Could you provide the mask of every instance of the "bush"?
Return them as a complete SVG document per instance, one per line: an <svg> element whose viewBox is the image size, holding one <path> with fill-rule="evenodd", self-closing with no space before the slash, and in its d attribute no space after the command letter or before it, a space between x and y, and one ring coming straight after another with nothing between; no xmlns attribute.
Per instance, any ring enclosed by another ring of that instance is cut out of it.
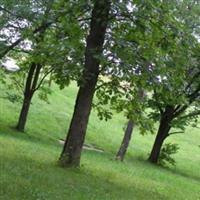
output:
<svg viewBox="0 0 200 200"><path fill-rule="evenodd" d="M175 166L175 162L176 163L174 159L170 156L173 154L177 153L179 148L177 144L167 143L168 144L164 144L161 150L159 158L158 163L159 164L163 166L167 166L168 163L174 166Z"/></svg>

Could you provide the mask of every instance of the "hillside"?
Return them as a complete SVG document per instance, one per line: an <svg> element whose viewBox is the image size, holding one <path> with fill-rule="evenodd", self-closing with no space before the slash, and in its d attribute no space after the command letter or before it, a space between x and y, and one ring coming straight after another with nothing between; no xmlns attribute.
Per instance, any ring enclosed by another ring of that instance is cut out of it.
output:
<svg viewBox="0 0 200 200"><path fill-rule="evenodd" d="M49 99L50 105L34 97L31 107L25 134L18 132L13 128L16 123L20 108L20 103L12 103L4 98L0 98L0 200L62 200L66 199L73 200L137 200L161 200L196 200L200 199L200 135L198 129L188 128L185 134L171 136L167 141L178 143L180 148L179 152L174 156L177 163L175 167L164 168L152 165L146 162L147 157L151 149L155 135L148 135L144 136L140 135L138 131L134 130L133 137L124 163L115 161L114 157L122 138L125 119L123 115L115 114L113 119L106 122L98 119L94 111L91 116L86 141L87 144L92 144L104 150L103 153L85 150L83 155L80 169L62 169L57 165L57 161L62 148L58 140L65 137L73 109L77 88L73 84L69 87L60 91L57 86L53 86L53 91ZM3 86L0 86L1 92L1 97L3 96Z"/></svg>

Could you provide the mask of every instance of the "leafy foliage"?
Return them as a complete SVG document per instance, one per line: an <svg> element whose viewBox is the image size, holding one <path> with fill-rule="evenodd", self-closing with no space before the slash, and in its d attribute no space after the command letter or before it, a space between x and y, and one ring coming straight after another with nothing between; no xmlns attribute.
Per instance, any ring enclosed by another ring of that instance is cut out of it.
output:
<svg viewBox="0 0 200 200"><path fill-rule="evenodd" d="M105 39L103 55L97 58L101 61L98 84L96 88L96 99L92 106L97 110L100 119L110 120L114 112L123 112L125 116L135 121L142 134L155 132L155 125L160 119L163 113L169 106L173 108L173 115L169 123L171 128L184 130L189 125L197 126L197 120L200 113L200 58L199 30L200 2L195 0L171 1L154 0L134 1L128 0L124 1L111 1L112 5L109 22L109 27ZM21 68L19 72L10 75L5 82L5 72L0 69L0 81L7 84L8 88L17 90L23 96L25 81L31 64L36 63L42 65L36 89L40 89L39 97L48 102L47 95L51 93L46 81L49 77L59 85L61 89L69 85L73 79L81 87L85 80L81 80L84 64L86 37L89 31L93 1L67 1L61 0L55 1L51 0L25 1L18 1L17 5L15 0L2 0L0 8L0 55L1 59L7 55L15 59ZM19 98L11 94L7 96L13 102ZM173 148L169 145L163 151L170 152ZM146 94L141 96L141 91Z"/></svg>
<svg viewBox="0 0 200 200"><path fill-rule="evenodd" d="M164 144L161 150L159 157L158 164L162 165L163 166L167 166L168 163L174 166L176 162L175 161L173 157L171 156L174 154L178 152L179 146L177 144L167 143L165 144Z"/></svg>

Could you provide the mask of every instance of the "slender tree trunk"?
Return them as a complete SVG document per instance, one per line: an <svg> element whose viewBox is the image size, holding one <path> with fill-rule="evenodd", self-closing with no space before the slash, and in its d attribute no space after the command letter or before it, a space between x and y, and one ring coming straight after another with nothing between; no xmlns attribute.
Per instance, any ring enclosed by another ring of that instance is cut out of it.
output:
<svg viewBox="0 0 200 200"><path fill-rule="evenodd" d="M116 160L118 160L123 161L128 147L129 145L129 143L131 139L132 133L134 126L134 122L131 120L129 120L126 128L122 142L118 152L116 156Z"/></svg>
<svg viewBox="0 0 200 200"><path fill-rule="evenodd" d="M34 62L32 62L30 66L30 67L26 81L24 93L23 105L22 106L16 129L20 131L24 131L31 102L33 96L36 90L38 89L37 86L38 81L42 65ZM35 38L37 43L41 42L44 38L44 34L45 32L51 24L51 23L44 21L43 21L41 25L36 29L32 32L35 34L38 33L38 37ZM52 4L50 4L45 12L45 16L47 17L48 15ZM14 48L11 46L15 45L16 46L15 42L14 44L10 46L10 48ZM19 42L23 41L20 39L16 41Z"/></svg>
<svg viewBox="0 0 200 200"><path fill-rule="evenodd" d="M50 73L48 82L48 86L51 87L52 83L52 73Z"/></svg>
<svg viewBox="0 0 200 200"><path fill-rule="evenodd" d="M174 108L172 107L167 107L165 112L161 115L161 118L159 127L154 144L152 150L148 159L151 163L158 163L159 156L164 140L168 137L171 126L170 127L170 122L171 122L173 118L173 114Z"/></svg>
<svg viewBox="0 0 200 200"><path fill-rule="evenodd" d="M32 63L29 70L27 78L25 87L23 103L20 114L16 128L18 130L22 132L24 131L28 115L31 102L33 95L35 91L36 86L39 78L39 74L41 69L41 65L37 65L34 63Z"/></svg>
<svg viewBox="0 0 200 200"><path fill-rule="evenodd" d="M80 161L81 153L86 133L87 126L91 109L92 102L95 91L95 87L97 82L99 71L99 67L100 61L97 57L102 55L103 47L106 31L107 26L110 7L110 3L109 0L103 0L101 1L94 1L94 7L92 13L90 28L90 32L87 38L87 42L85 54L85 62L84 71L82 77L83 82L79 89L77 96L76 102L73 115L70 126L65 143L64 147L59 160L61 166L66 167L70 167L72 166L77 167L80 165Z"/></svg>
<svg viewBox="0 0 200 200"><path fill-rule="evenodd" d="M26 123L29 110L31 102L32 97L31 95L29 96L24 96L23 104L21 110L20 114L16 128L19 131L23 132L25 128Z"/></svg>

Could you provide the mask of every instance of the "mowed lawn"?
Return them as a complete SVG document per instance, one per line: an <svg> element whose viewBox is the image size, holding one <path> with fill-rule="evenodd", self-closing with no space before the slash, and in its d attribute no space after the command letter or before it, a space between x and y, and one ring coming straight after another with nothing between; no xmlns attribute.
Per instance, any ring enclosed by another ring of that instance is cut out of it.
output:
<svg viewBox="0 0 200 200"><path fill-rule="evenodd" d="M57 163L62 147L57 140L65 137L72 113L77 89L73 83L71 86L61 91L55 86L53 86L53 91L49 99L50 105L44 102L35 97L31 106L30 113L25 133L18 132L13 128L16 124L20 108L20 103L12 103L3 98L0 98L0 199L3 200L144 200L200 200L200 130L192 128L188 128L185 134L173 135L167 141L179 144L180 150L174 157L177 163L175 167L164 168L149 164L146 160L151 149L155 135L140 135L138 129L134 130L133 137L124 163L118 162L113 159L120 144L123 134L123 128L126 121L122 114L115 114L112 120L106 121L100 121L94 111L91 116L88 128L86 143L91 144L103 149L103 153L94 151L84 150L80 169L64 169L59 167ZM0 85L0 97L4 97L3 87L4 86Z"/></svg>

